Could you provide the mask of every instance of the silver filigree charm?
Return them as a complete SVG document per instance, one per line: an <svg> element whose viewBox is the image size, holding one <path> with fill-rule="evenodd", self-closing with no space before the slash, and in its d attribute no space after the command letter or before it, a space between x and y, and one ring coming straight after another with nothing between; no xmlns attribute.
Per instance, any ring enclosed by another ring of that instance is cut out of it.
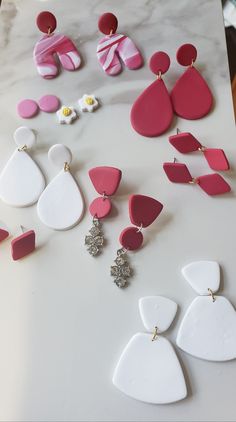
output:
<svg viewBox="0 0 236 422"><path fill-rule="evenodd" d="M110 271L111 276L115 278L114 283L120 288L124 288L127 284L127 280L132 274L132 270L127 259L126 251L124 248L120 248L122 249L117 250L117 256L115 260L114 261L116 265L111 266Z"/></svg>
<svg viewBox="0 0 236 422"><path fill-rule="evenodd" d="M93 219L93 225L91 229L89 231L90 234L85 236L85 244L87 247L88 252L93 256L97 256L100 253L104 243L104 235L103 235L101 222L95 216Z"/></svg>

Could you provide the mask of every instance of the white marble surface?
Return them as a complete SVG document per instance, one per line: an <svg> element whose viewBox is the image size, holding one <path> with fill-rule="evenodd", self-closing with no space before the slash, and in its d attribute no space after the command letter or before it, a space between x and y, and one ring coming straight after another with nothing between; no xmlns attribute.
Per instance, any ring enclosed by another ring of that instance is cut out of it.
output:
<svg viewBox="0 0 236 422"><path fill-rule="evenodd" d="M235 250L236 228L235 133L221 5L219 0L125 0L63 0L38 1L28 0L3 0L0 31L0 121L1 129L0 169L14 150L13 132L18 126L27 123L16 115L16 103L24 97L38 99L45 93L57 94L63 103L72 104L85 93L93 93L102 101L102 107L93 114L84 114L72 126L60 126L54 116L43 113L28 122L29 126L38 131L38 146L33 155L41 166L49 182L57 172L47 159L47 151L52 144L62 142L72 149L74 156L72 167L85 195L86 204L96 196L88 177L88 168L99 165L119 166L123 171L123 179L115 201L117 210L104 226L108 244L101 257L93 259L83 246L84 237L92 223L87 212L78 227L66 232L54 232L42 225L38 219L35 206L25 209L14 209L0 203L0 217L10 229L12 237L19 233L19 225L36 230L38 247L33 255L19 262L11 261L9 240L0 245L0 420L5 421L96 421L207 421L233 421L235 417L236 362L222 363L211 363L198 360L177 350L187 379L189 394L186 400L169 406L157 406L140 403L122 395L112 384L112 374L119 356L133 333L143 329L137 308L138 298L148 295L163 295L171 298L179 304L180 310L167 336L174 342L180 321L195 294L181 274L181 268L189 262L205 259L218 261L223 267L223 293L236 306L236 269ZM211 199L196 187L171 184L163 173L162 162L172 160L174 155L190 164L194 176L210 171L202 156L181 157L168 143L166 134L157 139L144 139L133 131L129 122L129 112L132 103L142 89L154 79L147 65L147 59L156 50L165 50L171 55L172 66L165 78L169 89L183 69L175 63L175 51L184 42L193 42L200 52L197 66L209 82L215 96L215 110L203 120L193 122L177 119L169 133L173 133L177 124L181 130L190 131L204 144L225 149L233 169L225 177L232 184L233 194ZM109 274L109 267L115 255L120 231L129 223L127 201L129 193L151 194L165 204L164 210L155 224L145 231L145 246L131 257L136 273L129 288L123 291L116 289ZM46 81L38 76L32 58L33 47L39 35L34 21L38 11L49 9L57 15L59 29L74 39L83 57L84 67L75 73L63 72L56 80ZM141 49L145 59L145 66L139 71L125 71L116 78L107 78L98 64L95 52L100 35L97 30L98 16L105 11L111 11L118 15L121 31L130 35Z"/></svg>

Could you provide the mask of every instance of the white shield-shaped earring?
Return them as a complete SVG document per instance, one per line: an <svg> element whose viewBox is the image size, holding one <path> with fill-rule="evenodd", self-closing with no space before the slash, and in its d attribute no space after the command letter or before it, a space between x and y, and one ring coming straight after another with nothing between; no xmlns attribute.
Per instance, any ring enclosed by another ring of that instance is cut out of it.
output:
<svg viewBox="0 0 236 422"><path fill-rule="evenodd" d="M113 384L120 390L127 395L133 398L144 402L158 404L165 404L175 402L184 399L187 394L186 384L180 364L174 349L169 341L165 337L158 335L167 330L175 317L177 309L177 304L171 300L167 298L159 296L153 296L149 297L144 297L139 300L139 308L142 321L148 333L138 333L133 336L125 348L116 367L113 377Z"/></svg>
<svg viewBox="0 0 236 422"><path fill-rule="evenodd" d="M66 230L71 228L78 223L82 216L84 208L84 201L77 183L70 172L70 164L72 160L72 154L69 148L61 144L55 144L49 149L48 156L49 160L55 165L61 169L57 176L52 180L43 192L38 201L37 210L40 220L47 226L56 230Z"/></svg>
<svg viewBox="0 0 236 422"><path fill-rule="evenodd" d="M186 313L180 326L177 337L177 344L181 349L195 357L211 361L224 361L231 360L236 358L236 313L230 302L224 296L215 296L214 294L219 289L220 281L220 268L218 263L213 261L200 261L191 263L183 268L182 272L185 278L196 292L200 295L193 300Z"/></svg>
<svg viewBox="0 0 236 422"><path fill-rule="evenodd" d="M35 133L27 127L19 127L14 134L14 139L17 147L5 166L0 175L0 198L9 205L16 207L25 207L33 204L37 201L45 186L45 180L41 171L35 162L28 153L28 150L35 145L36 141Z"/></svg>

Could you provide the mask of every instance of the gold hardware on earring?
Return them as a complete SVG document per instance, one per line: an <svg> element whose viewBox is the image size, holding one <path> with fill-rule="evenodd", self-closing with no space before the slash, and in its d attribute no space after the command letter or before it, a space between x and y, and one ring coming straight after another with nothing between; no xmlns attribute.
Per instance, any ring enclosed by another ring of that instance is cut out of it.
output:
<svg viewBox="0 0 236 422"><path fill-rule="evenodd" d="M138 228L137 233L140 233L141 232L143 228L143 225L142 222Z"/></svg>
<svg viewBox="0 0 236 422"><path fill-rule="evenodd" d="M202 146L198 148L198 151L203 152L207 149L206 148L205 146Z"/></svg>
<svg viewBox="0 0 236 422"><path fill-rule="evenodd" d="M24 151L28 150L27 149L27 145L26 144L24 145L23 146L18 148L18 150L19 152Z"/></svg>
<svg viewBox="0 0 236 422"><path fill-rule="evenodd" d="M162 75L161 71L159 71L157 77L158 80L161 80L162 79Z"/></svg>
<svg viewBox="0 0 236 422"><path fill-rule="evenodd" d="M111 29L109 35L111 36L113 33L113 29Z"/></svg>
<svg viewBox="0 0 236 422"><path fill-rule="evenodd" d="M191 184L198 184L198 180L195 178L192 179L192 180L187 183Z"/></svg>
<svg viewBox="0 0 236 422"><path fill-rule="evenodd" d="M64 164L64 171L67 172L70 170L70 167L68 163L66 161Z"/></svg>
<svg viewBox="0 0 236 422"><path fill-rule="evenodd" d="M158 337L158 327L156 326L154 330L153 337L152 336L152 341L155 341Z"/></svg>
<svg viewBox="0 0 236 422"><path fill-rule="evenodd" d="M209 288L208 287L209 294L211 297L213 302L215 302L216 299L214 295L212 290Z"/></svg>
<svg viewBox="0 0 236 422"><path fill-rule="evenodd" d="M50 36L51 34L51 26L49 26L48 29L47 35Z"/></svg>

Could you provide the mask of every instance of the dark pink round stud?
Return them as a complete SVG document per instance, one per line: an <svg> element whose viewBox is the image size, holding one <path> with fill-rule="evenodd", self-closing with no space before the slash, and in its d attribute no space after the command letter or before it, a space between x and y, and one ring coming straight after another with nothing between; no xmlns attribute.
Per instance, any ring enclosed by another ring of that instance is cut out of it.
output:
<svg viewBox="0 0 236 422"><path fill-rule="evenodd" d="M190 66L196 60L197 56L197 50L194 45L190 44L183 44L178 50L176 56L178 63L183 66Z"/></svg>
<svg viewBox="0 0 236 422"><path fill-rule="evenodd" d="M92 202L89 207L89 210L92 216L97 218L100 219L105 217L108 216L111 211L112 206L111 202L109 198L104 198L101 197L97 198L93 201Z"/></svg>
<svg viewBox="0 0 236 422"><path fill-rule="evenodd" d="M55 28L56 30L57 23L56 18L51 12L47 11L42 11L37 17L36 22L38 27L40 31L44 33L48 33L50 29L50 33L54 32Z"/></svg>
<svg viewBox="0 0 236 422"><path fill-rule="evenodd" d="M43 98L42 96L38 102L40 109L45 112L52 113L50 112L55 112L59 109L60 105L60 101L58 97L54 95L44 95Z"/></svg>
<svg viewBox="0 0 236 422"><path fill-rule="evenodd" d="M113 34L116 32L118 25L118 21L115 15L109 12L108 13L104 13L104 14L100 16L98 23L98 27L101 32L107 35Z"/></svg>
<svg viewBox="0 0 236 422"><path fill-rule="evenodd" d="M121 244L125 249L130 250L136 250L140 248L143 242L143 236L141 232L140 231L139 232L137 227L128 227L123 230L120 235L119 240Z"/></svg>
<svg viewBox="0 0 236 422"><path fill-rule="evenodd" d="M25 118L31 118L35 116L38 113L39 109L38 105L34 100L28 99L27 99L20 101L17 105L17 110L20 117Z"/></svg>
<svg viewBox="0 0 236 422"><path fill-rule="evenodd" d="M170 64L170 59L168 55L164 52L160 51L155 53L154 53L150 59L149 63L149 67L152 72L156 75L158 75L160 71L162 75L163 74L166 73L169 68Z"/></svg>

